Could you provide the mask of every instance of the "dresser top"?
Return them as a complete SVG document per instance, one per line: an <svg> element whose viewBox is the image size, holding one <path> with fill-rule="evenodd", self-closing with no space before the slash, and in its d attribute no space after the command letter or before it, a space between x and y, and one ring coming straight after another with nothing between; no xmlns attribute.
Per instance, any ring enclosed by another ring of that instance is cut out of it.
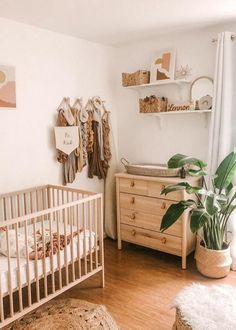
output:
<svg viewBox="0 0 236 330"><path fill-rule="evenodd" d="M125 172L122 172L120 173L115 174L116 178L122 178L133 179L149 181L165 182L172 183L177 183L185 181L193 183L196 183L200 181L202 177L198 177L186 176L186 178L174 177L163 177L145 176L129 174Z"/></svg>

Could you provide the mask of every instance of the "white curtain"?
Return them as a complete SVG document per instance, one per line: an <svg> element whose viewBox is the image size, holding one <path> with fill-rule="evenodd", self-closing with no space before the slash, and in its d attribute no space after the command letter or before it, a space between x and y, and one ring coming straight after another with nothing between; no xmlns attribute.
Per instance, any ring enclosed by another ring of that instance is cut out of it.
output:
<svg viewBox="0 0 236 330"><path fill-rule="evenodd" d="M213 110L212 113L210 133L209 155L208 164L210 173L214 173L221 160L234 148L236 140L236 128L235 124L236 114L236 68L236 39L232 41L232 38L235 34L231 32L223 32L218 35L217 44L216 64L214 82Z"/></svg>
<svg viewBox="0 0 236 330"><path fill-rule="evenodd" d="M236 34L231 32L223 32L218 35L217 42L216 62L214 82L213 109L212 114L210 131L208 163L210 173L214 174L217 167L224 157L234 149L236 145L236 38L232 37ZM231 254L233 258L232 268L236 270L236 212L232 217L228 229L232 231L233 235L231 245Z"/></svg>

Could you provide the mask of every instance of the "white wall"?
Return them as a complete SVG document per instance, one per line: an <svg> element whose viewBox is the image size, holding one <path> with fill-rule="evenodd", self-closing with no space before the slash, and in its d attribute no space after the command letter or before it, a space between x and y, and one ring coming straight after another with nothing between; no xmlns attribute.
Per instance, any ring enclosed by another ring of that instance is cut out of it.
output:
<svg viewBox="0 0 236 330"><path fill-rule="evenodd" d="M56 109L63 96L74 98L82 95L85 100L90 96L99 95L107 101L108 108L112 111L112 118L113 134L119 145L118 157L125 157L133 162L165 162L174 153L179 152L195 155L206 159L207 152L208 130L205 126L205 117L192 115L171 117L165 118L161 130L157 118L138 113L138 94L134 91L121 88L121 72L131 72L141 68L149 69L152 58L157 51L172 48L177 48L177 66L188 64L192 69L192 78L201 75L213 76L216 45L211 43L211 39L216 36L218 32L226 30L236 31L236 25L220 26L205 30L194 31L173 35L160 36L152 40L121 47L116 49L74 38L4 19L0 19L0 63L5 64L15 65L16 69L17 97L17 110L0 110L0 193L47 183L62 183L61 177L61 165L57 162L52 128L55 124L56 114ZM77 178L73 185L79 187L98 191L102 191L104 184L96 179L87 179L87 172L85 168L82 174L77 174ZM176 98L176 89L160 89L160 93ZM183 90L183 97L188 92ZM116 128L117 121L116 114L118 118L118 128Z"/></svg>
<svg viewBox="0 0 236 330"><path fill-rule="evenodd" d="M236 24L232 25L227 25L217 26L207 29L195 31L191 31L184 33L160 36L154 39L125 46L119 49L117 56L117 71L116 75L117 95L118 131L119 158L124 157L132 162L157 163L163 163L167 161L171 155L177 152L196 156L206 160L207 158L208 133L209 121L206 127L205 115L197 115L189 114L164 117L161 129L157 117L138 113L138 102L139 94L135 91L130 89L126 90L121 87L121 72L133 72L140 69L145 69L150 70L150 65L153 57L161 50L167 50L173 48L177 50L177 57L176 66L184 65L188 64L192 69L192 80L201 75L214 76L214 63L216 51L216 44L211 43L212 37L217 37L217 33L226 30L236 31ZM172 100L178 98L177 87L162 87L157 90L159 95L167 96ZM184 88L179 95L184 100L188 100L189 88ZM156 93L157 89L155 88L151 90L149 95Z"/></svg>
<svg viewBox="0 0 236 330"><path fill-rule="evenodd" d="M14 65L16 69L17 110L0 110L0 193L47 183L62 183L61 176L61 166L56 160L53 132L57 113L56 109L63 97L68 95L72 99L82 96L85 101L88 97L99 95L107 101L107 105L112 111L113 130L116 131L115 109L112 67L113 49L108 47L22 24L0 18L0 63ZM95 179L87 179L87 173L86 168L82 174L77 174L77 180L73 185L102 192L103 183Z"/></svg>

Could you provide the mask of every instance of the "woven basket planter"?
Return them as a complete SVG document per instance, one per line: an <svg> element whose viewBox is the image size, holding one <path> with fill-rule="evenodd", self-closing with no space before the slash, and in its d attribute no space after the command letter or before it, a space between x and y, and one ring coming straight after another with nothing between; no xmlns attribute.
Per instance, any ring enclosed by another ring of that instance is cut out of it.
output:
<svg viewBox="0 0 236 330"><path fill-rule="evenodd" d="M198 236L195 254L196 264L198 271L203 275L210 278L222 278L228 275L230 271L230 268L232 261L230 254L230 249L229 245L226 249L220 250L213 250L205 248L201 243L201 240Z"/></svg>

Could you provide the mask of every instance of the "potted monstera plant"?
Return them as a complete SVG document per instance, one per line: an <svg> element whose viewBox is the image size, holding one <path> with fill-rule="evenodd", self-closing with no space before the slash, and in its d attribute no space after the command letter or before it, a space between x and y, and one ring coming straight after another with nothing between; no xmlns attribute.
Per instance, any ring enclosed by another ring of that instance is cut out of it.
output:
<svg viewBox="0 0 236 330"><path fill-rule="evenodd" d="M164 231L175 223L181 216L186 209L190 208L190 227L192 232L197 233L197 242L195 255L196 263L199 272L206 276L214 278L218 278L226 276L230 270L231 261L229 245L226 239L228 221L232 213L236 207L236 189L233 184L233 180L236 170L236 151L232 152L221 162L214 175L207 175L206 168L207 164L196 158L178 154L174 155L168 162L168 167L172 168L187 167L189 176L201 176L203 181L202 187L191 186L188 182L181 182L177 184L171 185L162 190L161 193L165 195L174 191L184 190L191 196L195 196L194 198L190 198L171 205L167 210L161 222L161 231ZM210 180L210 184L206 183Z"/></svg>

